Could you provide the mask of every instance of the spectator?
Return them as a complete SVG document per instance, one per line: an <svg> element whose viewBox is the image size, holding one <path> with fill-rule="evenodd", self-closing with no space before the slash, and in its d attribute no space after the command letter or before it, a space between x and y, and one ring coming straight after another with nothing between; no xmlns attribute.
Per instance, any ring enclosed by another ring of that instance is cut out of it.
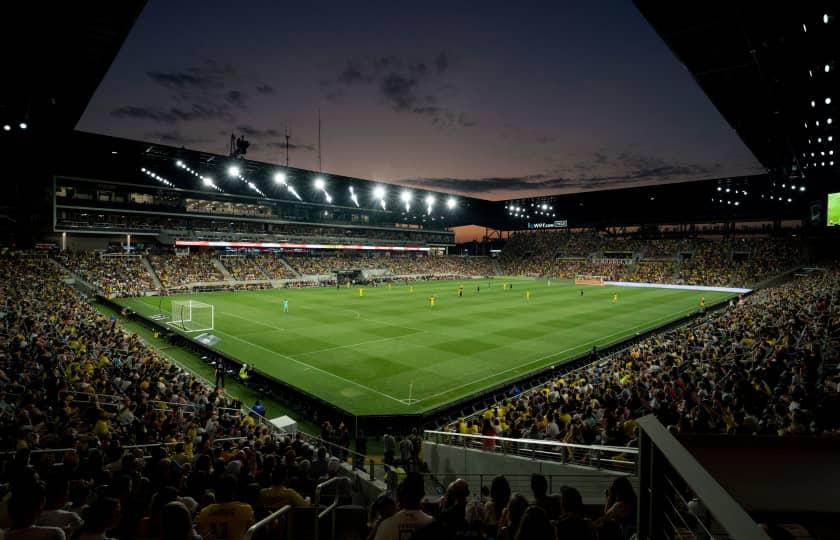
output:
<svg viewBox="0 0 840 540"><path fill-rule="evenodd" d="M545 512L541 507L535 506L531 506L525 511L515 536L515 540L553 540L556 538L554 529Z"/></svg>
<svg viewBox="0 0 840 540"><path fill-rule="evenodd" d="M11 540L65 540L65 533L61 527L35 525L45 503L45 488L41 482L35 481L33 482L19 483L14 486L12 494L8 504L8 511L12 521L11 527L5 534L4 538Z"/></svg>
<svg viewBox="0 0 840 540"><path fill-rule="evenodd" d="M492 479L490 490L490 496L485 505L485 522L489 535L494 536L498 527L501 516L504 510L507 506L511 497L511 489L507 479L503 476L497 476Z"/></svg>
<svg viewBox="0 0 840 540"><path fill-rule="evenodd" d="M534 505L540 507L544 512L548 519L553 520L559 518L559 502L556 497L548 495L548 483L546 477L540 474L533 474L531 477L531 488L534 498Z"/></svg>
<svg viewBox="0 0 840 540"><path fill-rule="evenodd" d="M206 506L199 514L196 521L196 526L202 537L211 538L218 540L244 540L247 529L254 523L254 512L251 506L245 503L235 500L235 492L237 488L237 480L235 476L224 475L215 491L216 503Z"/></svg>
<svg viewBox="0 0 840 540"><path fill-rule="evenodd" d="M597 532L592 521L584 517L584 506L580 492L576 489L564 485L561 489L561 515L556 525L557 538L562 539L597 540Z"/></svg>
<svg viewBox="0 0 840 540"><path fill-rule="evenodd" d="M194 531L192 520L191 513L183 503L176 501L172 501L163 506L161 513L161 540L201 540L201 537Z"/></svg>
<svg viewBox="0 0 840 540"><path fill-rule="evenodd" d="M297 491L286 486L288 478L287 466L283 464L277 464L272 474L272 478L271 487L262 489L260 493L259 500L262 507L273 511L281 508L286 505L290 505L294 507L309 507L309 502L302 497Z"/></svg>
<svg viewBox="0 0 840 540"><path fill-rule="evenodd" d="M84 523L73 540L110 540L107 534L109 530L114 530L120 522L122 512L120 501L112 497L103 497L94 502L87 510L83 517Z"/></svg>
<svg viewBox="0 0 840 540"><path fill-rule="evenodd" d="M423 477L415 472L410 472L400 484L397 491L397 496L400 510L392 516L382 520L375 536L375 540L400 540L411 537L414 532L433 521L432 517L420 510L420 505L424 495Z"/></svg>

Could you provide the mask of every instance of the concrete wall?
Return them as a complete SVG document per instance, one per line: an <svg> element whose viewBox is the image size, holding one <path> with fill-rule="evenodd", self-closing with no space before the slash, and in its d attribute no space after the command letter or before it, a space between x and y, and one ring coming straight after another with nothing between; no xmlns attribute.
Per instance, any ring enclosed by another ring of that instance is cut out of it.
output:
<svg viewBox="0 0 840 540"><path fill-rule="evenodd" d="M586 504L603 504L606 489L614 479L622 474L583 466L569 465L526 458L424 441L423 446L423 457L433 475L444 486L456 478L462 478L470 482L471 492L477 493L482 485L489 485L495 475L504 475L510 484L513 491L520 493L530 498L530 475L536 473L543 474L548 478L551 492L558 492L562 484L577 488L581 493ZM631 483L638 489L638 479L632 476Z"/></svg>

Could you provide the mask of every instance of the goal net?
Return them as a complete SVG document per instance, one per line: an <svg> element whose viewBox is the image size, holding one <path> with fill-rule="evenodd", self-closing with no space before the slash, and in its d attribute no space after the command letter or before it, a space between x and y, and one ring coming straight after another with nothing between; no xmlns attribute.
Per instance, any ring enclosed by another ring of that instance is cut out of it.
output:
<svg viewBox="0 0 840 540"><path fill-rule="evenodd" d="M606 280L606 276L591 275L576 275L575 280L575 285L598 285L603 286Z"/></svg>
<svg viewBox="0 0 840 540"><path fill-rule="evenodd" d="M188 332L209 331L214 329L214 306L203 302L192 300L172 300L172 311L171 319L168 323L183 331Z"/></svg>

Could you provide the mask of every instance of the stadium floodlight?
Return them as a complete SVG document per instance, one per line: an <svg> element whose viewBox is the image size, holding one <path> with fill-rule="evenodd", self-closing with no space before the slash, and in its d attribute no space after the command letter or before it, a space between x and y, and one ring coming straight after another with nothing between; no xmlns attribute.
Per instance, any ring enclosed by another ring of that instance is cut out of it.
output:
<svg viewBox="0 0 840 540"><path fill-rule="evenodd" d="M823 20L824 24L828 24L829 22L829 16L828 14L824 14L823 16Z"/></svg>
<svg viewBox="0 0 840 540"><path fill-rule="evenodd" d="M800 189L801 192L803 192L807 189L806 188L805 186L801 186Z"/></svg>
<svg viewBox="0 0 840 540"><path fill-rule="evenodd" d="M285 174L281 172L278 172L274 174L274 182L277 184L285 184L286 182L286 178Z"/></svg>
<svg viewBox="0 0 840 540"><path fill-rule="evenodd" d="M816 104L815 100L811 100L811 107L814 108L815 108Z"/></svg>
<svg viewBox="0 0 840 540"><path fill-rule="evenodd" d="M718 186L717 189L718 192L722 191L723 188L720 186Z"/></svg>
<svg viewBox="0 0 840 540"><path fill-rule="evenodd" d="M833 119L829 117L826 121L829 125L833 123Z"/></svg>
<svg viewBox="0 0 840 540"><path fill-rule="evenodd" d="M401 192L400 196L400 200L407 203L411 201L412 199L412 195L410 191L406 190L405 190Z"/></svg>
<svg viewBox="0 0 840 540"><path fill-rule="evenodd" d="M807 28L806 24L802 23L804 24L802 24L803 32L807 32Z"/></svg>
<svg viewBox="0 0 840 540"><path fill-rule="evenodd" d="M828 142L832 142L833 140L833 136L828 136L827 140Z"/></svg>
<svg viewBox="0 0 840 540"><path fill-rule="evenodd" d="M227 172L230 177L237 177L240 175L240 171L239 167L235 165L232 165L228 167Z"/></svg>
<svg viewBox="0 0 840 540"><path fill-rule="evenodd" d="M824 101L824 102L826 105L830 105L832 101L830 97L826 97Z"/></svg>
<svg viewBox="0 0 840 540"><path fill-rule="evenodd" d="M447 208L451 210L455 208L456 204L456 199L453 197L449 197L447 200L446 204Z"/></svg>
<svg viewBox="0 0 840 540"><path fill-rule="evenodd" d="M184 166L184 162L180 160L177 160L176 162L176 166L180 168L183 168Z"/></svg>
<svg viewBox="0 0 840 540"><path fill-rule="evenodd" d="M374 188L373 193L373 194L376 199L382 200L385 198L386 194L386 190L383 186L379 185Z"/></svg>
<svg viewBox="0 0 840 540"><path fill-rule="evenodd" d="M787 202L792 202L792 198L789 197L787 200Z"/></svg>
<svg viewBox="0 0 840 540"><path fill-rule="evenodd" d="M430 194L425 197L425 201L427 208L427 214L431 216L433 206L434 206L435 201L435 197Z"/></svg>
<svg viewBox="0 0 840 540"><path fill-rule="evenodd" d="M804 126L807 130L808 126L807 122L804 122Z"/></svg>
<svg viewBox="0 0 840 540"><path fill-rule="evenodd" d="M349 186L350 196L351 199L354 203L356 207L360 207L358 200L358 198L354 190L353 186Z"/></svg>
<svg viewBox="0 0 840 540"><path fill-rule="evenodd" d="M11 125L7 124L6 123L3 127L3 130L6 131L10 131L11 129Z"/></svg>
<svg viewBox="0 0 840 540"><path fill-rule="evenodd" d="M214 185L212 179L207 177L202 177L202 181L205 186L211 187Z"/></svg>
<svg viewBox="0 0 840 540"><path fill-rule="evenodd" d="M324 191L326 185L325 180L321 177L316 177L314 181L314 185L316 189Z"/></svg>
<svg viewBox="0 0 840 540"><path fill-rule="evenodd" d="M824 67L824 72L827 73L830 71L830 64L825 64Z"/></svg>
<svg viewBox="0 0 840 540"><path fill-rule="evenodd" d="M28 124L25 122L20 122L19 124L19 128L22 130L26 130L28 128Z"/></svg>

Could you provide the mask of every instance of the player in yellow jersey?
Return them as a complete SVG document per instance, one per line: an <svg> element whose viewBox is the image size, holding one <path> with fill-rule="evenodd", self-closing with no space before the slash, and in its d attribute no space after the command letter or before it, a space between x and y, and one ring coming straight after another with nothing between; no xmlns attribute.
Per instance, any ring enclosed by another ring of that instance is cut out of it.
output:
<svg viewBox="0 0 840 540"><path fill-rule="evenodd" d="M464 287L463 285L459 285L458 291L458 295L459 297L463 297Z"/></svg>
<svg viewBox="0 0 840 540"><path fill-rule="evenodd" d="M700 301L699 306L700 312L703 313L705 312L705 297L703 296L702 295Z"/></svg>
<svg viewBox="0 0 840 540"><path fill-rule="evenodd" d="M429 304L431 308L435 307L436 303L436 297L434 296L430 296L429 299Z"/></svg>
<svg viewBox="0 0 840 540"><path fill-rule="evenodd" d="M359 288L358 291L359 297L363 297L364 295L364 288Z"/></svg>
<svg viewBox="0 0 840 540"><path fill-rule="evenodd" d="M530 301L531 297L531 293L530 291L526 291L525 298L526 296L526 301Z"/></svg>
<svg viewBox="0 0 840 540"><path fill-rule="evenodd" d="M613 296L612 301L613 304L618 304L619 300L618 298L618 294L616 292Z"/></svg>
<svg viewBox="0 0 840 540"><path fill-rule="evenodd" d="M392 284L390 281L388 284L388 289L391 290L392 288Z"/></svg>
<svg viewBox="0 0 840 540"><path fill-rule="evenodd" d="M409 292L412 293L414 292L414 288L412 284L410 287L410 288Z"/></svg>

